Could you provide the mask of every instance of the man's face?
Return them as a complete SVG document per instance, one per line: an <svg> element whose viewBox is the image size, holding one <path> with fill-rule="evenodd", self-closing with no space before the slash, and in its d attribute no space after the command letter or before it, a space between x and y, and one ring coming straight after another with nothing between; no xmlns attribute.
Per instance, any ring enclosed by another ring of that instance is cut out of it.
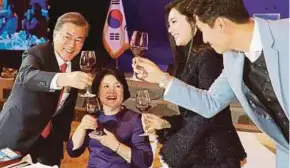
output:
<svg viewBox="0 0 290 168"><path fill-rule="evenodd" d="M71 61L81 50L83 46L85 38L87 33L86 30L87 30L86 27L82 27L75 25L71 23L66 23L64 24L63 24L59 31L56 31L54 37L54 48L56 51L64 61Z"/></svg>
<svg viewBox="0 0 290 168"><path fill-rule="evenodd" d="M225 32L222 26L226 26L225 25L219 24L217 20L215 22L213 27L211 28L208 24L201 22L197 16L196 18L196 23L197 27L201 30L203 35L203 39L204 43L209 43L214 50L218 53L222 54L227 51L230 50L229 45L230 41L229 37Z"/></svg>

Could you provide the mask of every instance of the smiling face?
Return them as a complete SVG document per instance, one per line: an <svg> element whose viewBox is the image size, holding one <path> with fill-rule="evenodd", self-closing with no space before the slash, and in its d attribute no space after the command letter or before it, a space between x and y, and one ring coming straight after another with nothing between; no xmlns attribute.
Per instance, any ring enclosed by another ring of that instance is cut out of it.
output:
<svg viewBox="0 0 290 168"><path fill-rule="evenodd" d="M189 22L186 16L181 14L179 11L174 8L172 8L169 13L168 18L168 22L169 28L168 26L168 31L174 38L175 42L177 46L183 46L187 44L192 39L193 35L193 31L191 23Z"/></svg>
<svg viewBox="0 0 290 168"><path fill-rule="evenodd" d="M200 30L202 32L203 38L204 43L209 43L212 48L218 53L222 54L230 49L229 47L231 42L230 37L225 30L225 27L224 22L221 21L221 18L217 18L212 27L211 28L208 24L201 22L197 16L196 19L196 25Z"/></svg>
<svg viewBox="0 0 290 168"><path fill-rule="evenodd" d="M62 26L59 30L54 32L54 48L56 51L64 61L71 61L81 50L83 46L86 35L86 31L87 31L86 27L82 27L75 25L71 23L66 23L62 25Z"/></svg>
<svg viewBox="0 0 290 168"><path fill-rule="evenodd" d="M120 108L124 98L124 92L123 85L117 80L115 76L111 75L106 75L102 80L99 87L99 97L102 104L104 108Z"/></svg>

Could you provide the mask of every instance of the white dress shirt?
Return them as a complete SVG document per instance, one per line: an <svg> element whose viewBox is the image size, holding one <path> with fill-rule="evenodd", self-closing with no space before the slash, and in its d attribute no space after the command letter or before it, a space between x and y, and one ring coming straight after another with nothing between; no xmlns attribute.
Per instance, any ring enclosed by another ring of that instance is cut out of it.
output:
<svg viewBox="0 0 290 168"><path fill-rule="evenodd" d="M254 19L255 24L254 22L254 26L253 35L250 45L249 52L245 52L246 57L253 63L254 62L258 59L262 52L262 44L258 27L258 23L257 25Z"/></svg>
<svg viewBox="0 0 290 168"><path fill-rule="evenodd" d="M59 69L61 65L65 63L67 64L66 72L71 72L71 63L70 61L66 62L60 57L56 51L55 50L55 54L59 67ZM63 88L58 86L57 85L57 81L59 74L58 72L53 78L50 84L50 89L53 90L60 90ZM56 111L61 107L62 107L63 104L69 95L69 91L68 90L70 89L64 89L64 91L61 98L60 102L56 110Z"/></svg>

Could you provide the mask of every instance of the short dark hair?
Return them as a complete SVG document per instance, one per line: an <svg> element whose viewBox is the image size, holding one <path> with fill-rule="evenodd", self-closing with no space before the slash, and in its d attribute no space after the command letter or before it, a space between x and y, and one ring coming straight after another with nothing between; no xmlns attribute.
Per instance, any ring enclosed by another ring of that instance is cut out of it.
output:
<svg viewBox="0 0 290 168"><path fill-rule="evenodd" d="M92 92L96 94L99 92L99 88L100 84L105 76L110 75L114 76L118 81L122 84L124 92L124 99L123 101L127 100L130 96L129 87L126 80L124 73L119 70L115 68L103 68L99 71L98 71L93 82L92 87Z"/></svg>
<svg viewBox="0 0 290 168"><path fill-rule="evenodd" d="M207 24L211 27L213 27L215 20L219 17L223 17L228 19L235 23L242 24L248 22L250 17L243 3L243 0L186 0L187 6L187 12L192 13L190 14L198 16L199 20Z"/></svg>
<svg viewBox="0 0 290 168"><path fill-rule="evenodd" d="M86 37L88 34L89 28L89 24L85 18L84 17L84 16L77 12L70 12L66 13L62 15L58 18L54 28L54 34L61 29L63 25L67 23L71 23L77 26L81 27L85 27L86 29Z"/></svg>
<svg viewBox="0 0 290 168"><path fill-rule="evenodd" d="M169 14L172 9L175 9L183 15L186 16L186 20L190 23L196 24L196 20L195 19L191 13L187 12L187 6L188 4L183 0L175 0L168 3L165 7L165 14L167 30L169 26L168 23L168 18ZM176 75L177 71L178 71L179 67L183 66L183 65L186 60L187 59L185 55L180 53L185 53L183 50L188 48L177 46L176 45L174 39L169 32L169 39L173 54L174 61L174 65L169 73L172 75ZM197 55L203 51L209 49L211 49L209 45L204 43L203 41L202 32L198 29L197 28L196 32L189 45L193 45L191 47L192 51L186 51L192 53L193 52ZM194 32L194 27L196 30L196 26L192 27L192 28Z"/></svg>

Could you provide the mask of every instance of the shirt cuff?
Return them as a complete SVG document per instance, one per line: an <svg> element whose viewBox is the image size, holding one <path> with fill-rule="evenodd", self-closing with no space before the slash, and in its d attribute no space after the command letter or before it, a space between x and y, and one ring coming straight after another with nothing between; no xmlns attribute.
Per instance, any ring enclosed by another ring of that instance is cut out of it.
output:
<svg viewBox="0 0 290 168"><path fill-rule="evenodd" d="M174 78L173 79L168 82L170 83L168 83L164 93L165 96L167 94L173 82Z"/></svg>
<svg viewBox="0 0 290 168"><path fill-rule="evenodd" d="M50 84L50 89L53 90L61 90L62 88L63 87L58 87L57 85L57 81L59 74L58 72L53 78Z"/></svg>

